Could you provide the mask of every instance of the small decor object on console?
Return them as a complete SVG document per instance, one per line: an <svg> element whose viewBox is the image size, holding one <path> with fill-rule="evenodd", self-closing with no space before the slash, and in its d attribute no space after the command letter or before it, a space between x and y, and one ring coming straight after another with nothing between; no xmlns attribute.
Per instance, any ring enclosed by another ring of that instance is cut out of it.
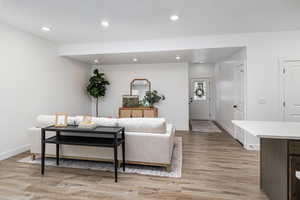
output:
<svg viewBox="0 0 300 200"><path fill-rule="evenodd" d="M92 129L98 126L97 125L97 124L93 122L92 121L92 117L90 116L84 116L83 119L83 121L79 123L78 128L88 128Z"/></svg>
<svg viewBox="0 0 300 200"><path fill-rule="evenodd" d="M98 125L93 122L89 124L80 123L78 126L78 128L87 129L93 129L97 127L97 126Z"/></svg>
<svg viewBox="0 0 300 200"><path fill-rule="evenodd" d="M123 107L138 107L140 105L139 100L139 96L137 95L123 95L123 97L122 101Z"/></svg>
<svg viewBox="0 0 300 200"><path fill-rule="evenodd" d="M148 106L153 107L154 104L159 102L161 100L165 100L165 96L163 95L159 95L157 91L155 90L151 91L147 91L145 97L144 95L144 99L142 101L145 106Z"/></svg>
<svg viewBox="0 0 300 200"><path fill-rule="evenodd" d="M83 122L81 123L87 124L91 124L92 122L92 117L90 116L84 116L83 118Z"/></svg>
<svg viewBox="0 0 300 200"><path fill-rule="evenodd" d="M54 126L57 127L64 127L68 126L68 115L65 113L56 113L55 116L55 122Z"/></svg>

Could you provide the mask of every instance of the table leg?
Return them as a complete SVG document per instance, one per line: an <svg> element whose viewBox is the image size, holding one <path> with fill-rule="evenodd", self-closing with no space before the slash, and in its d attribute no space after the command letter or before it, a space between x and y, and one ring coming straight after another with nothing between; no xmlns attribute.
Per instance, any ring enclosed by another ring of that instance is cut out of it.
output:
<svg viewBox="0 0 300 200"><path fill-rule="evenodd" d="M123 127L122 134L122 141L123 139L122 146L122 155L123 163L122 161L123 165L123 170L125 173L125 131Z"/></svg>
<svg viewBox="0 0 300 200"><path fill-rule="evenodd" d="M45 131L46 130L42 129L41 134L41 172L42 176L44 174L45 162Z"/></svg>
<svg viewBox="0 0 300 200"><path fill-rule="evenodd" d="M56 144L56 164L59 165L59 144ZM59 138L60 137L60 133L58 130L56 133L56 137Z"/></svg>
<svg viewBox="0 0 300 200"><path fill-rule="evenodd" d="M117 173L118 167L118 152L117 147L118 149L117 140L117 134L115 134L114 139L114 158L115 172L115 182L117 182L117 175L118 171Z"/></svg>

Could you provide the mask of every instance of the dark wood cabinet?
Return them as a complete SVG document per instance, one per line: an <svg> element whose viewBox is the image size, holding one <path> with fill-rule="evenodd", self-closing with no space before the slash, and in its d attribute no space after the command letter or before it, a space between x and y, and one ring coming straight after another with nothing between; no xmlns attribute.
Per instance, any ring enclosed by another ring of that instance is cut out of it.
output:
<svg viewBox="0 0 300 200"><path fill-rule="evenodd" d="M300 171L300 155L296 156L290 156L289 159L289 200L300 200L300 183L299 179L297 179L296 175L296 171Z"/></svg>
<svg viewBox="0 0 300 200"><path fill-rule="evenodd" d="M266 194L270 200L288 200L288 142L287 140L267 138L261 138L260 149L260 179L261 177L260 184L261 188Z"/></svg>
<svg viewBox="0 0 300 200"><path fill-rule="evenodd" d="M260 150L261 162L261 179L260 185L262 190L266 193L270 200L300 200L300 180L297 179L296 175L296 171L300 171L300 141L298 140L277 139L265 138L261 138Z"/></svg>

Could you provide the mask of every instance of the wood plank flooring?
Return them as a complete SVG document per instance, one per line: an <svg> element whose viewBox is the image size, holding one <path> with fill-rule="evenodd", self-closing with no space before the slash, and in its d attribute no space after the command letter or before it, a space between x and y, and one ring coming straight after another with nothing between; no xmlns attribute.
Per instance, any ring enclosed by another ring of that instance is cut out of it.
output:
<svg viewBox="0 0 300 200"><path fill-rule="evenodd" d="M15 162L19 159L29 155L25 153L0 162L0 200L87 200L109 200L113 199L120 200L141 200L145 199L150 200L218 200L267 200L267 197L259 190L259 156L258 152L244 150L241 146L226 133L211 133L207 134L203 133L199 134L184 132L176 132L177 136L183 137L183 169L182 178L168 178L138 175L132 174L119 174L119 182L114 184L113 173L78 169L74 169L51 167L47 166L45 177L40 175L40 166Z"/></svg>

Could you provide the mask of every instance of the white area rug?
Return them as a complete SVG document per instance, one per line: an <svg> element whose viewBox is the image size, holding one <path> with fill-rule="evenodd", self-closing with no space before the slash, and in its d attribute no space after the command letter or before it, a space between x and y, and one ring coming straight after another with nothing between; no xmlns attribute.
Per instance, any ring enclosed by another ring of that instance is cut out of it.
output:
<svg viewBox="0 0 300 200"><path fill-rule="evenodd" d="M223 132L211 121L207 121L195 120L191 120L190 122L192 129L193 132L211 133L218 133Z"/></svg>
<svg viewBox="0 0 300 200"><path fill-rule="evenodd" d="M171 171L167 172L164 167L158 167L138 165L126 165L125 172L122 171L122 168L119 168L119 172L122 173L133 173L137 174L157 176L166 177L180 178L182 169L182 137L175 137L174 147L173 152L172 158ZM85 169L105 171L114 172L114 164L110 163L91 161L87 161L67 159L60 159L60 165L56 167L76 168L81 169ZM30 156L28 156L18 161L18 162L34 164L40 164L41 162L40 158L35 159L37 160L32 160ZM45 163L46 166L56 166L56 158L46 158Z"/></svg>

